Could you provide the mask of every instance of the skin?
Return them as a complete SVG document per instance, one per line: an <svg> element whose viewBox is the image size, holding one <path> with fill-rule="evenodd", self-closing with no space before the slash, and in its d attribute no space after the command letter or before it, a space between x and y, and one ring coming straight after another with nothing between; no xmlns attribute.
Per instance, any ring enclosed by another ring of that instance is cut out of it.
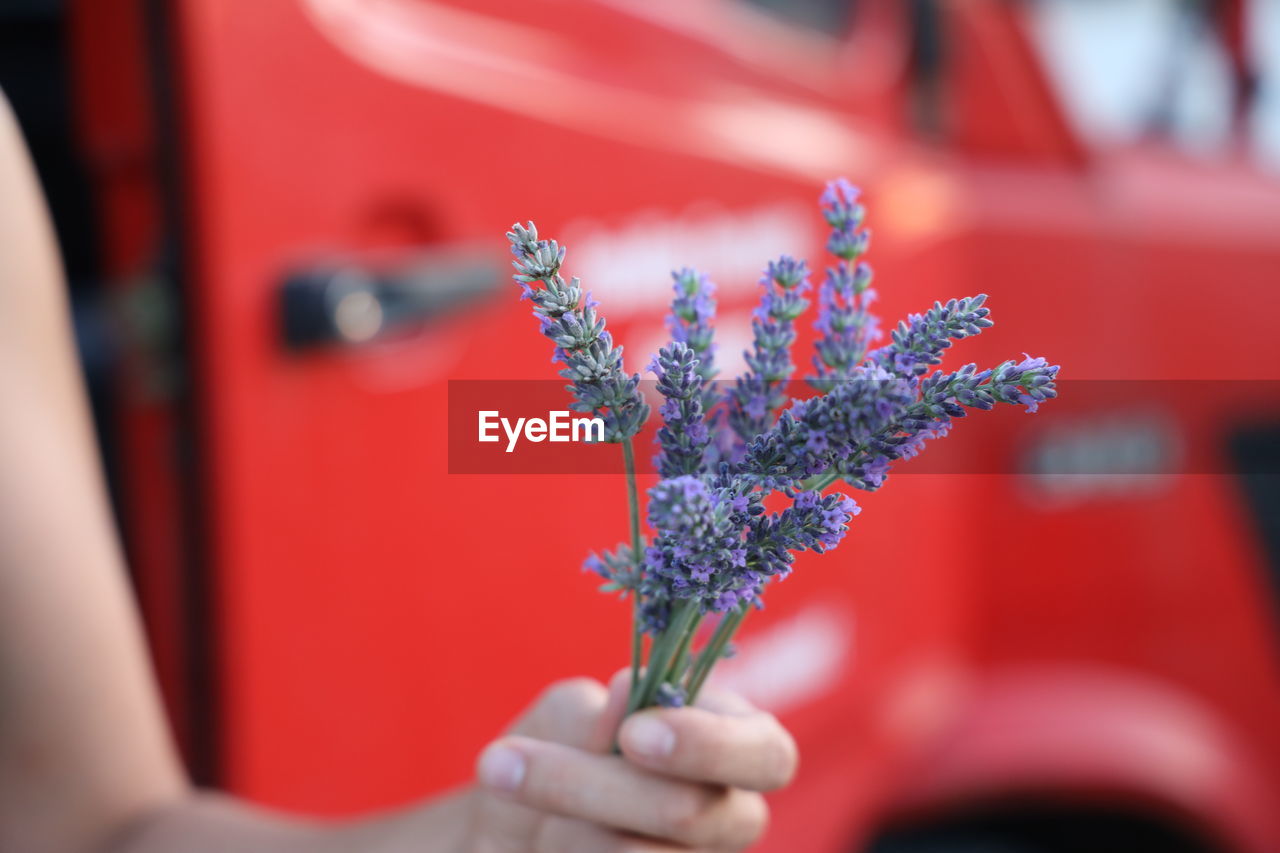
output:
<svg viewBox="0 0 1280 853"><path fill-rule="evenodd" d="M647 710L619 725L625 701L625 676L608 687L590 679L572 679L549 687L505 734L480 753L475 784L405 811L347 823L323 823L270 813L230 798L194 790L184 774L165 725L107 501L68 319L67 297L49 219L12 113L0 97L0 401L0 637L0 849L36 853L458 853L592 853L744 849L760 836L768 817L761 793L787 785L796 767L795 743L775 719L731 695L711 695L698 708ZM616 731L623 755L608 750Z"/></svg>

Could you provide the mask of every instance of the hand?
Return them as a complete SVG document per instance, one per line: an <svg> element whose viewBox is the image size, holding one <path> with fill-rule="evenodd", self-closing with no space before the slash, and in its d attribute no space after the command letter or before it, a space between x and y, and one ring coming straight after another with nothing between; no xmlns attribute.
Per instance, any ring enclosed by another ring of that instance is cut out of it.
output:
<svg viewBox="0 0 1280 853"><path fill-rule="evenodd" d="M767 807L761 794L789 783L798 759L794 741L775 719L736 696L708 691L694 708L647 710L628 717L617 736L624 756L610 755L611 740L625 708L628 672L614 678L610 688L588 678L561 682L548 689L507 735L487 746L476 764L480 787L475 800L466 853L670 853L693 850L742 850L758 840L767 824Z"/></svg>

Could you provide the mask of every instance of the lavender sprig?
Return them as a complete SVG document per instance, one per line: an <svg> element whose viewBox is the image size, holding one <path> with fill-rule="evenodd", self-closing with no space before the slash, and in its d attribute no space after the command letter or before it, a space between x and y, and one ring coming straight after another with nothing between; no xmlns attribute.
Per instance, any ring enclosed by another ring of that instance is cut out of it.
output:
<svg viewBox="0 0 1280 853"><path fill-rule="evenodd" d="M525 226L516 223L506 235L514 255L515 281L521 285L523 297L533 301L542 332L556 344L552 359L566 364L560 375L573 383L568 388L577 401L570 406L577 411L591 412L604 421L604 441L622 444L629 508L632 555L642 554L633 437L648 419L649 409L639 390L639 374L625 375L621 347L615 348L603 319L596 314L597 304L587 295L584 301L580 282L575 276L567 285L559 272L567 251L552 240L540 240L532 220ZM639 593L631 595L633 613L631 677L633 695L637 690L642 659L641 600ZM639 586L638 576L633 581L633 590ZM544 288L534 288L534 282L542 282Z"/></svg>
<svg viewBox="0 0 1280 853"><path fill-rule="evenodd" d="M675 706L695 698L712 666L723 655L735 629L751 606L760 607L764 585L773 577L784 578L790 573L795 551L811 550L820 553L835 547L844 538L849 520L861 510L846 496L803 492L795 496L792 506L777 515L765 515L759 493L749 479L723 471L711 481L686 475L662 481L650 491L650 522L659 533L646 555L646 623L656 637L648 674L630 702L632 709L652 704ZM700 655L689 664L694 631L702 614L712 611L724 613L720 624Z"/></svg>
<svg viewBox="0 0 1280 853"><path fill-rule="evenodd" d="M692 350L698 361L697 372L704 390L703 410L710 414L716 402L716 393L712 384L717 373L714 357L716 348L712 323L717 308L713 296L716 288L707 275L691 268L685 268L672 272L674 296L667 324L674 342L684 343Z"/></svg>
<svg viewBox="0 0 1280 853"><path fill-rule="evenodd" d="M612 551L603 551L599 554L592 552L584 562L582 569L592 571L607 581L599 587L602 592L621 591L624 595L638 588L641 576L640 563L635 556L630 545L621 543Z"/></svg>
<svg viewBox="0 0 1280 853"><path fill-rule="evenodd" d="M1039 403L1056 397L1056 377L1061 366L1048 364L1044 357L1032 357L1024 353L1024 358L1021 362L1006 361L994 370L990 392L998 402L1025 404L1027 413L1037 413Z"/></svg>
<svg viewBox="0 0 1280 853"><path fill-rule="evenodd" d="M882 486L893 462L914 457L920 453L926 441L945 436L952 426L952 419L966 417L968 409L989 410L999 403L1025 405L1029 414L1037 411L1039 403L1057 396L1055 380L1060 367L1046 363L1045 359L1026 356L1021 362L1007 361L993 369L979 370L974 363L949 373L937 372L920 381L920 396L892 423L857 449L836 466L841 476L857 488L873 492Z"/></svg>
<svg viewBox="0 0 1280 853"><path fill-rule="evenodd" d="M784 579L789 576L796 552L811 551L819 554L833 549L845 538L848 522L862 510L850 497L836 493L823 495L815 491L802 491L794 495L793 505L776 514L762 514L751 520L747 533L747 567L761 578L760 585L770 578Z"/></svg>
<svg viewBox="0 0 1280 853"><path fill-rule="evenodd" d="M837 546L846 534L848 524L861 510L852 499L839 494L821 495L816 492L802 492L797 494L791 507L776 515L759 515L749 523L747 566L761 577L760 587L771 578L782 579L789 575L795 557L793 551L810 550L820 554ZM711 637L690 668L683 698L690 704L694 702L711 670L719 660L732 654L731 640L752 606L762 606L757 590L756 601L744 599L737 605L725 612Z"/></svg>
<svg viewBox="0 0 1280 853"><path fill-rule="evenodd" d="M526 226L515 224L507 235L514 256L515 280L521 285L523 296L534 303L534 314L539 320L542 333L556 344L552 360L565 363L559 374L573 383L569 389L576 399L572 409L593 413L604 421L606 442L623 442L638 432L648 416L649 410L639 391L639 374L625 375L622 361L622 347L615 347L603 319L596 311L598 304L587 295L585 301L579 279L574 277L567 284L559 273L567 251L552 240L540 240L533 221ZM536 282L543 283L543 288L533 287Z"/></svg>
<svg viewBox="0 0 1280 853"><path fill-rule="evenodd" d="M862 510L850 497L837 493L823 495L816 491L802 491L795 495L793 505L780 513L760 516L753 520L748 536L748 561L766 576L784 578L790 574L795 552L810 551L821 554L838 546L846 534L848 522Z"/></svg>
<svg viewBox="0 0 1280 853"><path fill-rule="evenodd" d="M755 309L752 322L753 348L744 354L749 369L727 392L728 422L742 442L749 442L773 423L773 412L786 403L785 385L795 368L791 360L791 348L796 339L795 321L809 305L803 294L810 289L806 263L785 255L770 262L760 283L763 289L759 306Z"/></svg>
<svg viewBox="0 0 1280 853"><path fill-rule="evenodd" d="M915 383L873 367L855 369L851 376L825 395L807 400L795 401L772 429L758 436L748 447L741 469L765 488L791 490L807 478L826 472L893 425L915 400Z"/></svg>
<svg viewBox="0 0 1280 853"><path fill-rule="evenodd" d="M901 376L921 376L931 366L941 363L943 352L952 346L952 341L979 334L984 329L994 325L988 317L990 311L982 306L987 298L985 293L973 297L949 300L945 305L939 301L923 315L913 313L893 331L891 343L871 353L870 358L886 370Z"/></svg>
<svg viewBox="0 0 1280 853"><path fill-rule="evenodd" d="M865 209L858 200L862 191L842 177L828 183L820 198L820 207L823 217L832 230L827 241L827 251L847 261L852 261L866 252L871 234L861 228L865 215Z"/></svg>
<svg viewBox="0 0 1280 853"><path fill-rule="evenodd" d="M755 600L762 579L747 567L744 537L752 505L740 488L716 486L694 476L681 476L661 481L649 491L649 522L658 534L646 552L645 574L650 586L660 586L671 599L693 600L704 610L727 610L744 600Z"/></svg>
<svg viewBox="0 0 1280 853"><path fill-rule="evenodd" d="M664 423L656 435L662 450L655 459L656 468L664 478L703 473L704 460L710 438L710 432L703 413L704 386L698 370L700 363L693 350L685 342L675 341L661 348L648 368L658 377L657 388L665 400L660 410Z"/></svg>
<svg viewBox="0 0 1280 853"><path fill-rule="evenodd" d="M824 217L832 228L827 247L839 259L835 268L828 268L818 293L819 309L815 327L820 334L815 343L814 365L817 372L810 382L822 391L834 388L834 381L848 376L863 360L871 344L882 337L878 319L868 309L877 294L871 287L872 267L859 259L868 249L870 231L861 228L866 211L857 201L860 191L846 180L842 178L828 184L820 200Z"/></svg>

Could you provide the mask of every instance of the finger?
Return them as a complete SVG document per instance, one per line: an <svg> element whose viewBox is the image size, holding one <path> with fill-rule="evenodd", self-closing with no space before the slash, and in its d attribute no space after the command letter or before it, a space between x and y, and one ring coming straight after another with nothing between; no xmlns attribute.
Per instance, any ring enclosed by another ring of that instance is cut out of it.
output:
<svg viewBox="0 0 1280 853"><path fill-rule="evenodd" d="M548 742L510 736L492 744L480 759L477 777L494 795L541 810L663 840L694 846L737 849L757 841L767 821L767 810L762 797L752 792L662 778L617 757L592 754Z"/></svg>
<svg viewBox="0 0 1280 853"><path fill-rule="evenodd" d="M489 849L505 851L519 851L536 850L530 843L537 835L541 826L550 816L536 809L480 791L476 797L471 825L472 831L487 844L489 848L483 848L477 843L477 849Z"/></svg>
<svg viewBox="0 0 1280 853"><path fill-rule="evenodd" d="M609 682L607 698L603 708L597 716L589 734L580 747L589 751L603 753L610 751L615 741L619 727L625 714L630 688L630 668L624 668L615 673Z"/></svg>
<svg viewBox="0 0 1280 853"><path fill-rule="evenodd" d="M594 735L598 719L608 703L610 695L604 686L593 679L583 677L564 680L551 685L535 701L529 712L510 729L511 733L587 749Z"/></svg>
<svg viewBox="0 0 1280 853"><path fill-rule="evenodd" d="M618 832L579 820L555 816L549 816L542 823L531 848L537 853L688 853L688 848L683 846L677 847L663 842Z"/></svg>
<svg viewBox="0 0 1280 853"><path fill-rule="evenodd" d="M733 692L711 688L706 688L699 695L694 707L704 708L711 711L725 715L740 716L761 713L759 709L739 694Z"/></svg>
<svg viewBox="0 0 1280 853"><path fill-rule="evenodd" d="M785 786L794 776L798 760L796 745L790 735L773 716L762 712L741 716L727 716L699 708L647 710L633 715L625 721L619 734L619 742L625 757L642 767L694 781L739 787L755 791L769 791Z"/></svg>
<svg viewBox="0 0 1280 853"><path fill-rule="evenodd" d="M558 682L546 688L525 714L510 730L526 736L554 741L570 746L585 746L582 742L591 730L608 699L604 686L589 678L577 678ZM478 801L477 821L487 836L495 839L499 849L525 849L547 817L544 812L506 800L485 796Z"/></svg>

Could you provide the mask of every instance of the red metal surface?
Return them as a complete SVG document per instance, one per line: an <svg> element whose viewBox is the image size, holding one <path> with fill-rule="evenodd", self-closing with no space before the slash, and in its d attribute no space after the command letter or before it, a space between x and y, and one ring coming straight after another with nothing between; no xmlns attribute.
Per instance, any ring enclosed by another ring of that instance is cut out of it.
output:
<svg viewBox="0 0 1280 853"><path fill-rule="evenodd" d="M77 87L77 129L99 189L94 198L101 225L101 268L131 334L122 356L117 388L123 506L119 509L128 544L133 576L143 609L155 667L180 743L188 743L190 711L184 682L187 665L182 616L181 478L175 453L178 420L174 397L178 390L158 351L167 344L156 335L157 312L155 269L161 252L159 155L146 36L140 4L77 2L68 18L69 57Z"/></svg>
<svg viewBox="0 0 1280 853"><path fill-rule="evenodd" d="M941 297L988 291L998 324L959 357L993 362L1031 344L1077 379L1279 378L1280 346L1270 332L1280 191L1244 166L1194 167L1158 150L1085 152L1066 128L1007 4L953 4L956 64L944 84L949 142L924 146L900 120L908 51L899 4L869 3L863 29L844 41L793 30L729 3L499 2L268 0L246 10L213 0L179 4L174 29L199 361L216 623L218 707L226 785L263 802L334 815L403 801L465 780L477 749L549 679L585 672L604 677L626 660L627 612L576 571L586 550L625 538L623 482L613 476L451 477L444 452L448 379L548 378L548 352L512 288L393 343L295 355L280 345L274 301L283 272L310 259L371 248L483 244L504 264L503 229L523 217L570 244L569 269L595 288L635 370L661 333L666 264L706 263L721 285L722 328L744 330L756 277L746 269L785 249L819 260L822 236L812 207L821 180L843 173L868 188L883 315L893 319ZM751 617L740 657L726 666L725 680L777 709L800 740L805 764L794 788L777 796L767 849L841 850L895 813L1023 790L1129 798L1187 816L1245 850L1276 850L1280 829L1264 804L1280 794L1279 690L1260 554L1231 477L1171 475L1156 486L1045 501L1016 477L909 475L869 497L846 545L771 592L769 610ZM113 144L112 91L86 89L86 145L98 167L118 250L155 226L149 214L118 220L140 196ZM163 538L172 471L154 465L135 470L133 549L145 587L169 589L182 565ZM992 431L991 459L1004 464L1055 424L1089 429L1088 411L1066 419L1006 413L958 429ZM125 38L82 43L85 74L135 47ZM953 544L997 521L1010 529L985 547ZM137 460L156 456L143 413L133 431ZM163 595L147 607L155 625L174 617ZM159 651L179 666L172 631L158 631ZM1219 411L1196 429L1224 430L1234 411Z"/></svg>

